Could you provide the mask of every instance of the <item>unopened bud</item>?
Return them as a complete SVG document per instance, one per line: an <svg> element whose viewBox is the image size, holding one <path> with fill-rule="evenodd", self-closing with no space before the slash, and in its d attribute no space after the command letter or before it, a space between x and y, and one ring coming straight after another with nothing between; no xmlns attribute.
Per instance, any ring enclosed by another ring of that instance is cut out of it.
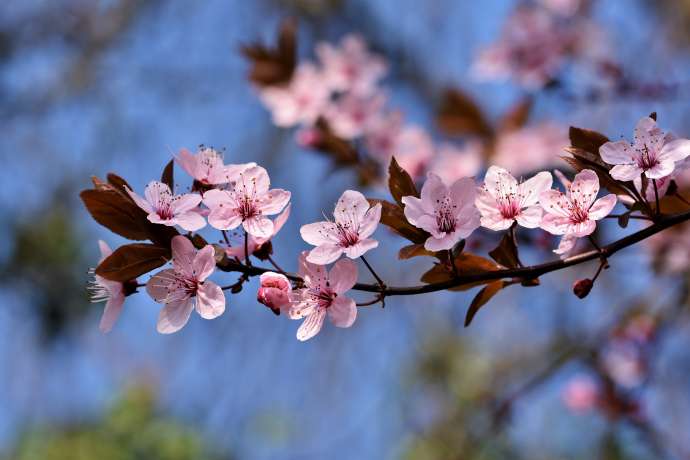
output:
<svg viewBox="0 0 690 460"><path fill-rule="evenodd" d="M590 292L594 284L592 280L587 278L576 281L573 285L573 292L578 298L582 299L586 297Z"/></svg>

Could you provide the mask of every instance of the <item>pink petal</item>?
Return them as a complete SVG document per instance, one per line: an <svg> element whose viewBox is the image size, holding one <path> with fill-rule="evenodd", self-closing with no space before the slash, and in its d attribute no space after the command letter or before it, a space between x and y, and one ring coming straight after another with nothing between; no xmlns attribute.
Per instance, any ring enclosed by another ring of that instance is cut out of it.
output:
<svg viewBox="0 0 690 460"><path fill-rule="evenodd" d="M303 225L300 229L300 236L309 244L317 246L325 244L334 245L338 242L338 238L337 227L335 223L326 221Z"/></svg>
<svg viewBox="0 0 690 460"><path fill-rule="evenodd" d="M499 196L500 191L511 191L516 194L518 187L518 181L506 170L497 166L490 166L487 171L484 178L485 186L488 192L495 197Z"/></svg>
<svg viewBox="0 0 690 460"><path fill-rule="evenodd" d="M236 205L235 201L232 196L228 191L216 189L211 190L207 191L203 194L203 202L206 206L212 210L221 207L233 207Z"/></svg>
<svg viewBox="0 0 690 460"><path fill-rule="evenodd" d="M340 259L333 267L329 274L329 280L332 290L339 295L344 293L352 288L357 281L358 275L357 265L353 261L346 259Z"/></svg>
<svg viewBox="0 0 690 460"><path fill-rule="evenodd" d="M363 194L357 191L351 190L346 190L339 199L335 207L333 214L336 222L349 222L354 219L361 222L370 206Z"/></svg>
<svg viewBox="0 0 690 460"><path fill-rule="evenodd" d="M376 229L381 218L382 206L380 203L378 203L367 211L360 223L359 234L360 238L366 238L373 234Z"/></svg>
<svg viewBox="0 0 690 460"><path fill-rule="evenodd" d="M617 202L617 198L615 194L610 194L596 200L589 210L589 218L593 220L599 220L610 214Z"/></svg>
<svg viewBox="0 0 690 460"><path fill-rule="evenodd" d="M587 236L594 232L597 223L593 220L588 220L586 221L575 224L572 224L567 232L572 235L578 237L582 237Z"/></svg>
<svg viewBox="0 0 690 460"><path fill-rule="evenodd" d="M563 235L567 233L570 227L570 221L569 217L564 217L559 215L546 213L543 216L542 220L540 224L541 228L554 235Z"/></svg>
<svg viewBox="0 0 690 460"><path fill-rule="evenodd" d="M291 205L289 203L282 213L275 218L274 223L274 227L273 236L279 232L287 221L289 217L291 209Z"/></svg>
<svg viewBox="0 0 690 460"><path fill-rule="evenodd" d="M318 246L310 251L307 257L307 261L314 264L320 265L324 265L329 264L337 260L343 252L343 248L339 246L335 245L327 244L322 245Z"/></svg>
<svg viewBox="0 0 690 460"><path fill-rule="evenodd" d="M201 214L195 211L190 211L177 215L173 220L175 223L185 230L194 232L201 229L206 225L206 221Z"/></svg>
<svg viewBox="0 0 690 460"><path fill-rule="evenodd" d="M496 213L500 214L498 204L496 199L492 193L487 190L483 187L480 187L477 192L477 196L475 200L475 206L478 208L482 215L491 215Z"/></svg>
<svg viewBox="0 0 690 460"><path fill-rule="evenodd" d="M649 179L662 179L668 176L673 173L675 167L675 163L669 159L664 161L660 161L652 168L644 172Z"/></svg>
<svg viewBox="0 0 690 460"><path fill-rule="evenodd" d="M456 216L457 221L458 221L455 233L458 240L461 239L466 238L475 230L480 226L481 215L474 205L472 204L470 208L465 208L463 213Z"/></svg>
<svg viewBox="0 0 690 460"><path fill-rule="evenodd" d="M273 233L273 222L266 217L261 216L257 216L243 221L243 227L247 233L258 238L270 238Z"/></svg>
<svg viewBox="0 0 690 460"><path fill-rule="evenodd" d="M422 200L418 198L411 196L406 196L402 198L402 202L404 206L404 214L406 218L412 225L417 226L422 216L426 215L433 212L433 207L428 211L424 208Z"/></svg>
<svg viewBox="0 0 690 460"><path fill-rule="evenodd" d="M212 274L215 268L215 248L209 244L205 246L205 247L198 251L194 257L192 264L192 268L196 281L204 281Z"/></svg>
<svg viewBox="0 0 690 460"><path fill-rule="evenodd" d="M298 262L298 273L305 279L305 283L309 286L316 287L326 283L329 278L324 265L315 264L308 261L307 258L309 251L303 251L300 255Z"/></svg>
<svg viewBox="0 0 690 460"><path fill-rule="evenodd" d="M171 297L181 298L184 292L180 291L178 296L176 285L175 287L175 271L172 269L166 269L157 273L149 279L146 285L147 292L157 303L163 303Z"/></svg>
<svg viewBox="0 0 690 460"><path fill-rule="evenodd" d="M565 256L573 249L577 241L577 237L573 235L564 235L561 239L558 248L552 252L560 255Z"/></svg>
<svg viewBox="0 0 690 460"><path fill-rule="evenodd" d="M432 236L428 238L425 242L424 246L426 250L433 251L437 251L450 249L458 242L460 238L453 233L444 236L440 238L436 238Z"/></svg>
<svg viewBox="0 0 690 460"><path fill-rule="evenodd" d="M513 224L514 220L504 218L500 212L487 212L482 215L480 222L482 226L491 230L496 231L506 230Z"/></svg>
<svg viewBox="0 0 690 460"><path fill-rule="evenodd" d="M169 218L164 219L160 217L157 213L152 213L147 216L148 220L153 223L158 224L169 226L174 226L177 224L177 220L173 218Z"/></svg>
<svg viewBox="0 0 690 460"><path fill-rule="evenodd" d="M641 175L644 171L643 169L637 166L637 164L621 164L613 167L609 172L612 178L622 181L629 181L633 180Z"/></svg>
<svg viewBox="0 0 690 460"><path fill-rule="evenodd" d="M306 318L300 326L296 335L297 339L301 341L305 341L313 337L318 334L322 327L326 313L325 309L318 309Z"/></svg>
<svg viewBox="0 0 690 460"><path fill-rule="evenodd" d="M155 209L159 209L162 204L169 204L172 200L172 193L168 185L158 181L152 181L145 187L144 195L146 199Z"/></svg>
<svg viewBox="0 0 690 460"><path fill-rule="evenodd" d="M110 332L113 326L119 317L126 297L122 294L109 298L107 301L100 321L99 328L101 332L106 333Z"/></svg>
<svg viewBox="0 0 690 460"><path fill-rule="evenodd" d="M519 185L518 188L519 193L522 197L521 202L521 207L526 207L534 205L538 203L540 194L552 188L553 180L551 173L547 172L541 172Z"/></svg>
<svg viewBox="0 0 690 460"><path fill-rule="evenodd" d="M353 245L343 249L348 258L355 259L361 256L371 249L378 247L379 243L375 240L370 238L366 238Z"/></svg>
<svg viewBox="0 0 690 460"><path fill-rule="evenodd" d="M101 252L101 257L99 261L99 263L101 262L110 255L112 254L112 251L105 241L99 239L98 243L100 252Z"/></svg>
<svg viewBox="0 0 690 460"><path fill-rule="evenodd" d="M535 228L539 227L542 219L543 214L543 210L540 206L536 205L537 206L531 206L522 210L516 218L517 223L526 228Z"/></svg>
<svg viewBox="0 0 690 460"><path fill-rule="evenodd" d="M678 139L664 145L658 157L659 161L664 161L668 160L676 162L683 160L689 156L690 156L690 140L686 139Z"/></svg>
<svg viewBox="0 0 690 460"><path fill-rule="evenodd" d="M453 183L450 188L450 196L452 200L459 208L467 204L475 205L474 204L477 192L477 187L473 178L461 178Z"/></svg>
<svg viewBox="0 0 690 460"><path fill-rule="evenodd" d="M178 235L172 239L171 249L172 247L172 260L175 271L179 272L191 277L193 274L193 262L196 255L196 250L190 240L186 236Z"/></svg>
<svg viewBox="0 0 690 460"><path fill-rule="evenodd" d="M212 209L208 217L208 223L213 227L220 230L233 230L242 224L242 219L237 210L225 207L217 207Z"/></svg>
<svg viewBox="0 0 690 460"><path fill-rule="evenodd" d="M175 160L181 168L182 167L192 178L198 179L196 172L196 166L197 164L195 156L185 148L182 148L179 153L175 158Z"/></svg>
<svg viewBox="0 0 690 460"><path fill-rule="evenodd" d="M608 142L602 145L599 150L602 158L606 163L614 165L627 164L635 163L635 154L633 148L627 141L621 140L622 141Z"/></svg>
<svg viewBox="0 0 690 460"><path fill-rule="evenodd" d="M594 171L588 169L584 169L577 174L574 179L569 190L571 199L574 201L578 201L579 203L589 205L594 202L599 191L599 181L598 177Z"/></svg>
<svg viewBox="0 0 690 460"><path fill-rule="evenodd" d="M267 171L262 166L255 166L246 169L240 173L236 185L236 189L246 187L250 190L254 190L257 195L262 195L269 191L270 181Z"/></svg>
<svg viewBox="0 0 690 460"><path fill-rule="evenodd" d="M570 202L564 194L556 190L548 190L541 193L539 198L539 202L542 208L548 213L563 217L569 217L570 213L568 209Z"/></svg>
<svg viewBox="0 0 690 460"><path fill-rule="evenodd" d="M173 197L175 198L172 200L171 209L175 215L184 213L193 209L197 207L201 203L202 199L201 195L197 194L184 194Z"/></svg>
<svg viewBox="0 0 690 460"><path fill-rule="evenodd" d="M448 188L442 181L438 175L430 172L427 176L427 179L422 187L421 194L422 208L428 213L433 213L435 203L439 200L443 200L448 192Z"/></svg>
<svg viewBox="0 0 690 460"><path fill-rule="evenodd" d="M176 332L186 325L194 308L194 303L192 297L175 302L166 304L159 314L157 325L158 332L162 334L168 334Z"/></svg>
<svg viewBox="0 0 690 460"><path fill-rule="evenodd" d="M291 197L291 192L280 189L271 190L262 197L258 206L263 215L271 215L279 213L288 203Z"/></svg>
<svg viewBox="0 0 690 460"><path fill-rule="evenodd" d="M335 299L327 311L331 321L336 327L345 328L351 327L355 321L357 316L357 308L354 300L348 297L340 296Z"/></svg>
<svg viewBox="0 0 690 460"><path fill-rule="evenodd" d="M150 214L155 212L154 208L150 203L140 196L125 186L125 189L128 194L137 205L146 212Z"/></svg>
<svg viewBox="0 0 690 460"><path fill-rule="evenodd" d="M210 281L207 281L200 286L197 291L196 308L197 311L200 316L205 319L213 319L219 316L224 312L226 299L222 290L218 285Z"/></svg>
<svg viewBox="0 0 690 460"><path fill-rule="evenodd" d="M249 162L251 163L237 164L232 164L226 165L223 169L223 177L224 183L229 182L236 182L239 178L240 173L249 168L257 166L256 162Z"/></svg>

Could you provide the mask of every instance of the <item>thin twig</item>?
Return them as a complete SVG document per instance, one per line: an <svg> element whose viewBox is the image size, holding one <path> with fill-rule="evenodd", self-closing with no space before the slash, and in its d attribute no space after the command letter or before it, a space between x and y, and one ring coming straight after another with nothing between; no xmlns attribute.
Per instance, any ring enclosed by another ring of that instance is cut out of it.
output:
<svg viewBox="0 0 690 460"><path fill-rule="evenodd" d="M251 261L249 257L248 244L248 234L246 230L245 229L244 236L244 246L245 262L247 266L251 267L252 265Z"/></svg>
<svg viewBox="0 0 690 460"><path fill-rule="evenodd" d="M653 186L655 195L655 208L656 214L657 216L661 215L661 210L660 205L659 194L656 179L652 179Z"/></svg>

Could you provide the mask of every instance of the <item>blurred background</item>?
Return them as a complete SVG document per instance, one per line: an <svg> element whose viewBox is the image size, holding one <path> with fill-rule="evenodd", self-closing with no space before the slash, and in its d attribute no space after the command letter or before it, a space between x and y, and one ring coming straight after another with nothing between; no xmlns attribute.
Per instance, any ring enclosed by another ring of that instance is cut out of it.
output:
<svg viewBox="0 0 690 460"><path fill-rule="evenodd" d="M288 270L296 270L296 254L307 247L299 237L299 225L320 219L346 188L357 187L358 176L348 168L333 170L330 159L299 146L292 131L275 127L247 77L249 65L238 51L242 43L273 40L280 21L287 16L298 18L299 57L312 58L314 45L356 31L390 64L384 83L390 104L441 142L445 136L434 124L439 95L445 87L461 87L494 120L526 93L512 81L478 81L471 70L479 52L495 41L519 2L508 0L459 1L359 0L158 1L154 0L9 0L0 4L0 223L0 459L28 459L623 459L690 458L690 335L686 262L667 270L668 243L641 245L616 255L588 298L580 301L570 291L574 280L592 275L597 263L544 276L539 287L502 291L465 330L462 320L473 294L464 292L388 299L387 307L362 309L352 329L325 328L316 339L300 344L294 336L298 323L276 316L255 301L256 280L229 301L225 314L215 321L192 320L181 332L166 337L155 332L158 306L144 294L128 297L122 317L110 335L97 330L102 304L89 303L86 287L98 258L98 238L116 248L124 240L93 222L77 197L92 176L116 172L140 190L159 173L177 149L204 144L226 149L227 162L255 161L266 167L275 186L293 191L291 219L274 241L276 261ZM645 83L636 90L596 89L601 77L572 62L561 68L560 84L535 91L529 125L545 121L596 129L612 138L629 137L636 120L656 110L661 126L690 137L690 2L683 0L593 0L585 13L598 34L580 30L633 80ZM370 259L390 285L414 284L431 263L426 257L393 264L402 241L381 227L377 234L381 244ZM527 263L552 257L549 246L522 252ZM623 232L612 223L601 239L611 240ZM376 183L365 189L368 196L384 196L385 191ZM626 232L640 228L632 220Z"/></svg>

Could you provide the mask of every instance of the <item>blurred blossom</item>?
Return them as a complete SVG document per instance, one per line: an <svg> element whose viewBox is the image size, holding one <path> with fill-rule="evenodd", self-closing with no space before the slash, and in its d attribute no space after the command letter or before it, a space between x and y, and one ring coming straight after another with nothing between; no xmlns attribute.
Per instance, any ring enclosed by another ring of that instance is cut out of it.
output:
<svg viewBox="0 0 690 460"><path fill-rule="evenodd" d="M192 177L197 181L208 186L223 184L236 181L240 172L257 164L253 162L244 164L230 165L225 165L221 154L212 148L201 145L195 155L184 148L180 150L179 154L175 157L175 161Z"/></svg>
<svg viewBox="0 0 690 460"><path fill-rule="evenodd" d="M380 56L369 53L364 39L357 35L347 35L341 40L339 48L327 43L319 43L316 48L316 53L323 67L323 81L331 89L338 92L350 92L365 95L375 91L379 80L384 76L387 70L387 66L385 62Z"/></svg>
<svg viewBox="0 0 690 460"><path fill-rule="evenodd" d="M376 158L383 162L387 161L394 153L396 146L396 141L402 130L403 126L403 115L398 111L392 111L381 115L373 120L365 136L365 145L369 153Z"/></svg>
<svg viewBox="0 0 690 460"><path fill-rule="evenodd" d="M564 16L571 16L575 14L580 8L582 6L583 0L539 0L539 3L552 12Z"/></svg>
<svg viewBox="0 0 690 460"><path fill-rule="evenodd" d="M324 80L323 74L310 62L299 64L289 84L281 86L269 86L260 90L260 98L272 114L273 122L280 127L291 127L301 124L312 125L323 112L329 102L330 96L330 89Z"/></svg>
<svg viewBox="0 0 690 460"><path fill-rule="evenodd" d="M380 112L383 108L386 101L385 95L381 93L373 94L369 96L364 96L354 93L347 93L330 104L325 110L324 115L334 133L344 139L352 139L360 137L374 124L375 120L381 116Z"/></svg>
<svg viewBox="0 0 690 460"><path fill-rule="evenodd" d="M564 153L564 148L570 145L566 127L550 122L544 122L539 124L499 134L491 161L491 163L504 168L516 175L533 172L553 166L561 164L560 156Z"/></svg>
<svg viewBox="0 0 690 460"><path fill-rule="evenodd" d="M446 183L451 183L461 178L469 177L473 177L480 173L483 163L483 156L484 146L479 141L469 141L460 146L448 143L442 143L438 148L429 170L435 173Z"/></svg>
<svg viewBox="0 0 690 460"><path fill-rule="evenodd" d="M602 358L602 365L608 374L617 384L627 388L632 388L639 385L642 381L644 373L644 366L639 348L633 342L623 339L614 339L609 343L604 351Z"/></svg>
<svg viewBox="0 0 690 460"><path fill-rule="evenodd" d="M408 125L403 128L394 139L393 149L394 155L399 165L409 173L413 178L417 178L421 177L434 156L434 146L431 138L427 132L421 127L414 125Z"/></svg>
<svg viewBox="0 0 690 460"><path fill-rule="evenodd" d="M562 393L562 398L565 405L572 411L578 413L583 413L591 410L596 407L599 399L599 388L597 384L591 377L584 375L578 375L570 380L565 387Z"/></svg>

